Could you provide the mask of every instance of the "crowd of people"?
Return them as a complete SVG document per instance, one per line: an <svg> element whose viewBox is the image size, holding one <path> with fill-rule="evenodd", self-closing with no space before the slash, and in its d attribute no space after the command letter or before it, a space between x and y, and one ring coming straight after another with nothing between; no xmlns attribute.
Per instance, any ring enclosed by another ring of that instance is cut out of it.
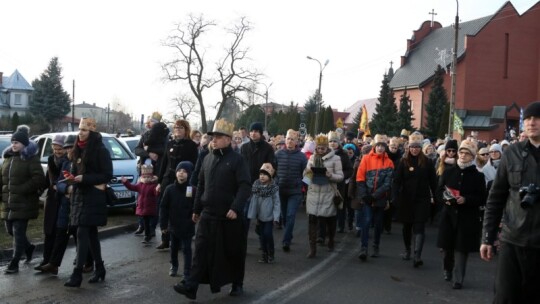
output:
<svg viewBox="0 0 540 304"><path fill-rule="evenodd" d="M307 258L315 258L319 246L334 251L336 233L353 232L359 239L358 259L378 258L384 249L383 234L400 222L403 239L402 260L411 261L414 268L421 267L426 224L434 221L438 226L437 245L442 254L442 279L452 282L452 289L463 288L469 253L480 251L482 259L489 260L500 250L499 271L496 281L496 300L504 304L509 299L526 299L515 303L525 303L539 292L532 287L539 282L540 244L537 163L540 157L540 101L528 106L524 114L525 132L507 139L488 143L477 139L475 132L460 142L453 139L429 139L419 132L402 131L400 136L390 137L384 134L357 136L350 132L343 134L333 132L303 137L295 129L266 139L262 123L254 122L249 127L236 130L234 124L224 119L216 120L212 131L205 134L192 129L186 120L175 120L171 133L157 112L152 114L135 152L140 158L139 167L141 176L136 185L122 179L128 189L139 192L136 213L141 218L135 235L144 235L143 243L150 244L159 223L162 239L157 249L170 249L169 275L176 276L179 268L178 253L183 250L183 280L174 286L175 291L195 300L199 284L209 284L212 292L219 292L224 285L232 284L229 295L242 295L248 234L251 226L259 237L261 257L257 262L271 264L277 261L273 229L284 229L280 247L285 255L303 248L291 248L297 211L304 204L308 220L308 238ZM44 226L45 242L43 260L35 269L56 275L70 234L77 239L77 257L73 273L64 286L77 287L81 285L83 271L95 271L88 283L95 283L106 278L96 227L106 225L105 187L112 174L111 158L103 147L93 119L82 119L77 138L55 137L46 180L26 130L19 130L13 135L12 146L5 151L2 172L2 216L9 234L14 237L14 255L5 272L9 274L16 273L22 255L31 260L34 247L25 236L28 220L37 217L37 195L40 189L49 188ZM502 283L507 276L514 279L515 290ZM370 228L374 235L370 247Z"/></svg>

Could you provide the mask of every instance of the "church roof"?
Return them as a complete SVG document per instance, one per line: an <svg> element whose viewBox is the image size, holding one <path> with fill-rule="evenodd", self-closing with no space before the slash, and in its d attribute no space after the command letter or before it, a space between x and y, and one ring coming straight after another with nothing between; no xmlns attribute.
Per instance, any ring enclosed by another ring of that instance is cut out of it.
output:
<svg viewBox="0 0 540 304"><path fill-rule="evenodd" d="M415 46L405 54L406 59L406 63L396 71L390 82L390 88L418 87L427 81L433 76L437 66L439 64L443 67L448 66L452 60L451 52L454 44L454 30L453 25L441 28L435 29ZM459 23L458 44L458 59L465 54L464 43L466 35L473 36L477 34L491 19L494 15L490 15L475 20ZM438 53L443 50L446 50L447 58L444 60L440 60L441 56Z"/></svg>
<svg viewBox="0 0 540 304"><path fill-rule="evenodd" d="M10 77L3 77L2 82L2 87L8 90L28 90L33 91L34 89L26 80L20 73L18 70L15 70Z"/></svg>

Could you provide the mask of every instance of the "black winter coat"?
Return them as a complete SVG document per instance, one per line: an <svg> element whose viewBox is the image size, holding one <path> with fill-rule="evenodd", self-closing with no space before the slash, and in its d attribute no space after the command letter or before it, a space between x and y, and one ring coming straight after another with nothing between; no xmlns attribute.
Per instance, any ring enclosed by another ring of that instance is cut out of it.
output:
<svg viewBox="0 0 540 304"><path fill-rule="evenodd" d="M445 202L442 196L446 186L460 191L460 196L465 197L465 203L460 205L449 205L445 204L442 211L437 243L437 247L449 250L454 250L465 253L478 251L480 246L480 235L481 223L479 219L479 207L485 204L486 196L486 187L483 173L477 171L475 164L464 169L459 168L459 166L451 167L445 170L439 181L437 195L440 202Z"/></svg>
<svg viewBox="0 0 540 304"><path fill-rule="evenodd" d="M276 168L275 159L275 154L274 150L270 144L265 141L261 139L258 143L251 140L247 143L241 145L241 154L247 162L248 168L249 168L250 184L254 184L252 183L259 178L259 171L263 164L264 163L271 163L274 168Z"/></svg>
<svg viewBox="0 0 540 304"><path fill-rule="evenodd" d="M196 143L189 138L176 140L176 139L169 140L166 145L164 151L160 169L159 168L158 183L161 185L162 191L176 180L176 166L182 161L190 161L195 166L197 161L198 151Z"/></svg>
<svg viewBox="0 0 540 304"><path fill-rule="evenodd" d="M71 172L74 176L81 175L83 176L81 183L74 184L74 190L71 199L70 222L70 226L104 226L107 222L107 204L105 191L97 188L106 184L112 179L113 173L113 166L109 150L103 145L101 134L91 131L89 139L84 149L79 149L77 146L79 139L75 141L74 151L80 151L80 154L73 160Z"/></svg>
<svg viewBox="0 0 540 304"><path fill-rule="evenodd" d="M431 199L435 196L437 184L437 178L434 165L427 157L423 167L419 167L418 162L418 157L409 156L411 163L408 165L404 158L400 161L398 166L394 173L393 188L392 187L394 204L397 208L397 216L400 221L406 223L424 223L429 219L430 213Z"/></svg>
<svg viewBox="0 0 540 304"><path fill-rule="evenodd" d="M202 166L197 187L197 192L195 199L194 214L201 214L203 211L215 216L224 218L230 208L240 216L243 212L244 206L251 193L251 186L247 163L244 159L230 147L222 149L215 149L205 157Z"/></svg>
<svg viewBox="0 0 540 304"><path fill-rule="evenodd" d="M54 188L60 176L64 177L60 174L63 164L68 161L67 156L62 156L55 162L55 155L49 155L47 164L46 181L48 190L47 191L47 196L46 200L44 204L44 212L43 225L45 234L51 234L55 231L58 212L60 204L60 196Z"/></svg>
<svg viewBox="0 0 540 304"><path fill-rule="evenodd" d="M186 197L186 192L188 184L187 182L180 184L176 181L165 189L160 206L160 225L161 229L167 229L179 238L192 238L195 232L195 225L192 220L193 208L193 202L196 191L192 189L192 197Z"/></svg>

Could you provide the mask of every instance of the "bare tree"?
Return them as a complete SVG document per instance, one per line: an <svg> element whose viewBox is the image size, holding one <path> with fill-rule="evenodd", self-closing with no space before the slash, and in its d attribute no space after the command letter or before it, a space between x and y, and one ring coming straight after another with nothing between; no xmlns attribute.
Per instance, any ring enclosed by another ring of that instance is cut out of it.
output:
<svg viewBox="0 0 540 304"><path fill-rule="evenodd" d="M225 55L216 65L218 76L210 71L205 71L206 65L204 58L206 48L202 46L203 36L213 27L217 25L214 21L206 20L202 15L198 16L189 15L186 23L178 24L172 34L167 37L163 45L173 49L175 53L175 58L163 64L162 68L166 75L166 81L186 81L198 102L200 113L202 132L206 133L208 130L206 112L203 95L203 91L219 83L220 84L221 100L215 106L217 110L216 119L220 117L227 100L236 100L235 93L243 90L244 82L248 80L254 81L258 74L240 66L243 61L248 59L246 55L249 49L241 47L241 43L246 34L251 28L245 17L240 18L239 24L226 31L234 37L231 45L225 49Z"/></svg>
<svg viewBox="0 0 540 304"><path fill-rule="evenodd" d="M182 119L187 120L188 116L192 117L200 113L197 107L197 103L190 94L180 93L177 97L174 97L171 101L174 106L174 108L171 113L174 119ZM177 114L177 110L180 111L180 114Z"/></svg>

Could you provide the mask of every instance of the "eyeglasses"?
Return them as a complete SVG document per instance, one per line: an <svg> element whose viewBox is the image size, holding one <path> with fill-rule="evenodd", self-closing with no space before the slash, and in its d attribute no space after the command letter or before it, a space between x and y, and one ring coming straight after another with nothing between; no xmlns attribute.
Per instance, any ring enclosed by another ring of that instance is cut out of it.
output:
<svg viewBox="0 0 540 304"><path fill-rule="evenodd" d="M446 151L449 153L456 153L456 150L454 149L447 149Z"/></svg>
<svg viewBox="0 0 540 304"><path fill-rule="evenodd" d="M483 153L479 155L483 156L487 156L490 154L488 153Z"/></svg>

